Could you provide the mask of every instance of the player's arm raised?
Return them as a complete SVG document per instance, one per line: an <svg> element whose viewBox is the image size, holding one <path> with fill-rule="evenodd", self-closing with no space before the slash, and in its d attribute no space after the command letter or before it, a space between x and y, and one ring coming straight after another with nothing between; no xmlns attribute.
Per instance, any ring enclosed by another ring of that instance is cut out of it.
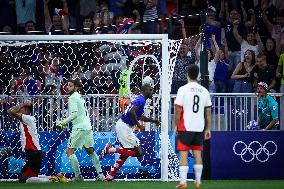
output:
<svg viewBox="0 0 284 189"><path fill-rule="evenodd" d="M28 102L21 103L15 106L13 106L9 109L8 110L8 114L19 119L21 119L21 114L19 112L23 107L27 106L31 106L31 102L27 101Z"/></svg>

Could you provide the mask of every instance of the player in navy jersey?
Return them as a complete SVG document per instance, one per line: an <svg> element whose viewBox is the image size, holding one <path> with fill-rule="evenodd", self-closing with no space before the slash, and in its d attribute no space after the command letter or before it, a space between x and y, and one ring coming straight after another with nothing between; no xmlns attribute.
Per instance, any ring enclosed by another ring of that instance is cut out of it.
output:
<svg viewBox="0 0 284 189"><path fill-rule="evenodd" d="M106 178L105 181L112 181L116 172L117 172L124 163L128 157L132 156L133 157L137 157L142 155L142 151L139 140L133 132L134 125L141 129L139 130L144 132L145 128L139 122L139 120L143 120L145 122L151 122L157 124L155 125L160 125L160 121L152 118L144 117L144 107L147 99L152 98L153 90L150 84L146 84L141 87L142 94L135 98L128 106L125 111L125 112L117 122L115 126L115 130L117 135L118 140L122 148L114 148L108 143L102 151L100 155L102 158L110 153L119 153L121 157L119 157Z"/></svg>

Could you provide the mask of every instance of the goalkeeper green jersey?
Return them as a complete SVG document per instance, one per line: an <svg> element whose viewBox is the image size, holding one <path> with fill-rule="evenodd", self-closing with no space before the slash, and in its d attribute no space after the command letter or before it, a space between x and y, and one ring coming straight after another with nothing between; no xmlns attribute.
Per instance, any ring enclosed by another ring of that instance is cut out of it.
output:
<svg viewBox="0 0 284 189"><path fill-rule="evenodd" d="M86 106L85 100L82 97L78 92L75 92L69 97L68 102L68 112L70 116L72 113L73 112L77 112L77 117L71 121L73 126L72 130L90 130L92 129L91 122L88 110Z"/></svg>

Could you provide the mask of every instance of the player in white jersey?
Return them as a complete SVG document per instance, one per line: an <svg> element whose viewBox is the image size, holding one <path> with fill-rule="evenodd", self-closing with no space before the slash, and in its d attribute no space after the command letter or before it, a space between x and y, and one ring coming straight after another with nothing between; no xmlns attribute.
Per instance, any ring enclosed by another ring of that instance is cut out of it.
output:
<svg viewBox="0 0 284 189"><path fill-rule="evenodd" d="M67 179L60 173L55 176L49 176L39 175L40 170L43 156L39 142L39 136L37 132L36 122L36 118L30 115L32 108L32 103L28 101L12 107L8 110L8 114L19 119L20 121L20 134L22 149L25 153L26 157L26 161L24 167L23 167L19 176L19 183L33 182L37 183L41 182L53 182L57 181L62 182L67 182Z"/></svg>
<svg viewBox="0 0 284 189"><path fill-rule="evenodd" d="M104 178L98 156L96 154L93 147L94 145L94 141L92 129L91 122L88 110L86 106L85 101L82 97L78 92L81 87L81 83L79 80L75 80L69 79L67 88L70 95L71 95L68 100L68 117L61 121L59 121L57 125L61 128L63 128L70 122L72 122L72 131L70 135L68 146L66 150L67 155L71 161L71 165L74 171L75 175L74 181L78 181L83 180L80 170L78 160L74 152L76 148L85 149L87 153L91 159L96 169L98 176L99 181L104 179Z"/></svg>
<svg viewBox="0 0 284 189"><path fill-rule="evenodd" d="M178 133L177 148L180 154L180 184L175 187L180 188L186 188L187 186L186 182L188 169L188 153L191 149L193 152L195 164L194 163L195 181L195 187L199 188L201 183L201 176L203 167L201 155L202 149L203 139L209 139L211 136L210 130L211 124L211 105L212 105L209 93L207 89L197 83L197 79L199 71L198 66L194 65L190 65L188 69L188 83L185 85L179 88L175 102L175 109L176 107L175 116L175 129Z"/></svg>

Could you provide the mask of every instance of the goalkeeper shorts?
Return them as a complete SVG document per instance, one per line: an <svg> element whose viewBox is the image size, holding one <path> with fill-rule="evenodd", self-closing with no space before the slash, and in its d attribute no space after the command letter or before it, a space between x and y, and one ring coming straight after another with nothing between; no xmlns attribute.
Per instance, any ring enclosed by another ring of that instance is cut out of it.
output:
<svg viewBox="0 0 284 189"><path fill-rule="evenodd" d="M94 139L92 130L73 130L70 135L70 137L68 143L68 147L71 148L81 148L79 149L94 147Z"/></svg>

